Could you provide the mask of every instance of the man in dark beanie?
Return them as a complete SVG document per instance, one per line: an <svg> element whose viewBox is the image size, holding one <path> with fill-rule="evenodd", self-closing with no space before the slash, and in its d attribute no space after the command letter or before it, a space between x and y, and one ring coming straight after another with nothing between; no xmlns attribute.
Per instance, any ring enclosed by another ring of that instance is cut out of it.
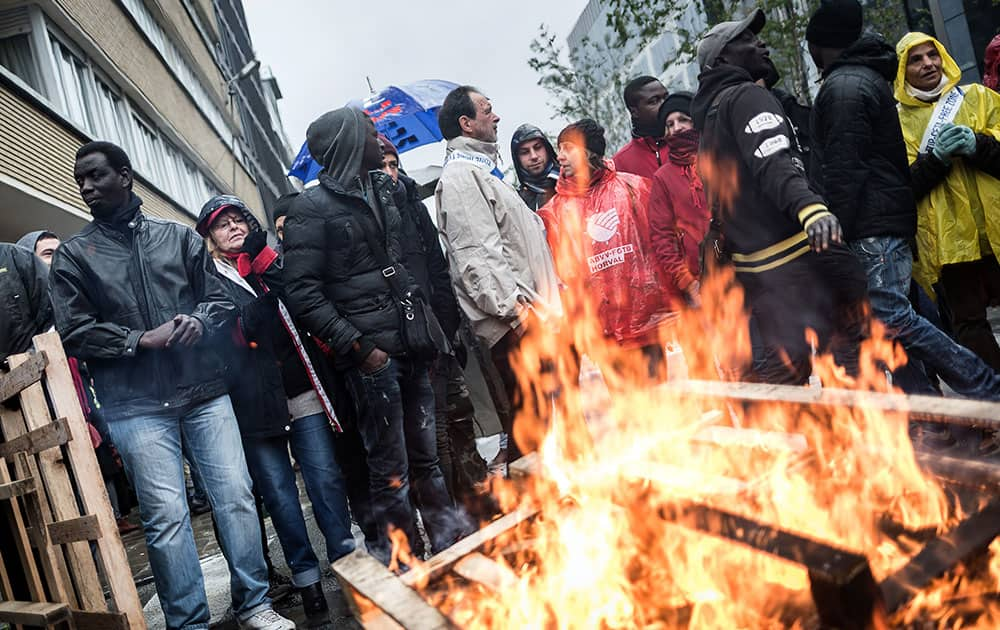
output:
<svg viewBox="0 0 1000 630"><path fill-rule="evenodd" d="M911 187L910 168L891 84L897 73L898 59L893 47L876 34L862 34L862 9L857 0L825 0L810 19L807 30L808 49L823 79L813 110L814 147L812 176L842 226L846 241L866 270L872 313L887 326L887 334L901 344L912 359L928 364L956 393L989 400L1000 398L1000 377L971 351L959 345L914 311L908 296L911 282L912 254L910 243L916 235L917 211ZM896 380L905 390L926 393L933 391L921 371L908 369L905 377Z"/></svg>
<svg viewBox="0 0 1000 630"><path fill-rule="evenodd" d="M596 343L593 339L602 340L637 356L635 361L608 361L607 348L577 347L600 364L611 387L619 379L659 379L664 373L664 354L660 339L661 327L668 317L669 305L650 247L647 213L651 181L633 174L617 172L613 161L605 159L606 143L603 128L593 120L583 119L568 126L559 134L557 158L561 169L555 197L539 213L546 225L547 236L560 278L568 288L563 295L570 321L583 317L585 313L596 311L599 335L576 335L578 343ZM620 373L625 368L641 368L634 374ZM609 375L608 368L618 369L619 373ZM613 356L620 356L622 351L616 350Z"/></svg>

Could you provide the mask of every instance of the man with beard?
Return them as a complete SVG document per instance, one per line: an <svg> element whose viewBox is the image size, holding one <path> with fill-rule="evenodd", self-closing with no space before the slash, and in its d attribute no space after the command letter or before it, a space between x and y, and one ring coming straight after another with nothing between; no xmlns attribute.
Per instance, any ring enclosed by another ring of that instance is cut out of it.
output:
<svg viewBox="0 0 1000 630"><path fill-rule="evenodd" d="M823 79L813 110L815 137L814 155L819 167L812 169L832 212L838 217L849 245L866 270L872 313L887 326L888 334L902 344L910 357L930 366L958 394L984 399L1000 399L1000 377L971 351L959 345L914 310L908 298L913 260L909 242L915 237L917 217L905 147L890 83L895 78L898 62L893 48L878 35L862 35L862 8L857 0L827 0L812 15L806 33L810 53Z"/></svg>
<svg viewBox="0 0 1000 630"><path fill-rule="evenodd" d="M995 370L1000 371L1000 349L987 316L987 308L1000 302L1000 264L996 261L1000 248L1000 214L997 210L1000 186L1000 95L980 84L959 85L963 73L942 44L929 35L915 32L906 34L895 46L899 62L893 87L917 198L917 245L920 258L913 263L913 276L929 292L936 287L944 301L956 339L983 359Z"/></svg>
<svg viewBox="0 0 1000 630"><path fill-rule="evenodd" d="M649 75L638 77L630 81L623 90L623 98L630 114L632 126L632 140L620 149L613 158L616 168L619 172L635 174L649 179L666 160L665 132L662 122L658 116L659 109L668 94L666 89L658 79Z"/></svg>
<svg viewBox="0 0 1000 630"><path fill-rule="evenodd" d="M721 226L725 252L731 257L737 277L745 289L747 302L759 325L764 352L756 378L770 383L805 384L810 376L812 348L806 338L807 328L815 331L821 352L831 350L839 363L855 373L860 340L863 333L863 309L866 281L859 262L843 244L840 224L817 193L810 188L795 139L780 104L768 90L757 83L773 72L768 50L758 36L767 18L759 8L742 20L721 23L712 28L699 43L697 55L701 70L699 89L691 106L696 128L702 131L700 162L714 208L713 217Z"/></svg>
<svg viewBox="0 0 1000 630"><path fill-rule="evenodd" d="M250 482L240 436L218 358L202 339L223 329L236 310L228 298L200 237L181 224L146 216L141 210L142 200L132 191L133 175L130 160L121 148L108 142L91 142L78 149L73 175L95 220L56 250L51 270L51 291L58 329L68 354L88 363L109 435L119 451L139 500L151 567L168 628L208 627L210 614L185 496L181 443L202 478L218 522L219 540L232 577L233 607L241 628L277 630L295 628L293 623L275 613L267 596L268 580Z"/></svg>
<svg viewBox="0 0 1000 630"><path fill-rule="evenodd" d="M556 183L559 177L559 168L552 145L540 128L529 124L522 124L513 134L511 142L511 154L519 185L518 192L530 210L537 211L555 195Z"/></svg>

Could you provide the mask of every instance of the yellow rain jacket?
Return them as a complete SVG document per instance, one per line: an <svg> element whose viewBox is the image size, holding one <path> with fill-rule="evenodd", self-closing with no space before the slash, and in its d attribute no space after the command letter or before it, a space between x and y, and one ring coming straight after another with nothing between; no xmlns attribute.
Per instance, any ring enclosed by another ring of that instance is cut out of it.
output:
<svg viewBox="0 0 1000 630"><path fill-rule="evenodd" d="M1000 255L1000 181L970 166L960 157L952 157L952 166L947 178L918 203L918 224L917 237L918 259L914 261L913 276L928 292L937 280L942 266L947 264L974 261L992 253L983 248L987 240L994 254ZM899 106L899 117L911 165L917 159L919 147L935 106L909 95L905 89L906 61L910 50L918 45L930 42L937 47L943 63L942 70L947 80L941 99L958 85L961 75L959 67L940 43L929 35L912 32L905 35L896 46L899 64L894 90ZM964 99L952 123L969 127L976 133L988 134L1000 139L1000 95L980 84L963 85Z"/></svg>

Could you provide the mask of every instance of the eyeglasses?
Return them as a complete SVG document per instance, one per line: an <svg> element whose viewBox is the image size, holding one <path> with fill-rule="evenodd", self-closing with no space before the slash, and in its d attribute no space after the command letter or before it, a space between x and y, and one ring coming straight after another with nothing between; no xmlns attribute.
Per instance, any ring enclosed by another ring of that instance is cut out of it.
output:
<svg viewBox="0 0 1000 630"><path fill-rule="evenodd" d="M232 217L226 220L218 220L212 225L211 230L216 231L228 230L232 227L238 227L247 225L246 220L242 217Z"/></svg>

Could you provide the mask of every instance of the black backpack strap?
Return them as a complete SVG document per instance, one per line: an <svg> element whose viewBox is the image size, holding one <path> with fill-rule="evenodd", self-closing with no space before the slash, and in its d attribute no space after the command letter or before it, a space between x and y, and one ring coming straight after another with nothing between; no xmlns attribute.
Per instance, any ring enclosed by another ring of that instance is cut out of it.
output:
<svg viewBox="0 0 1000 630"><path fill-rule="evenodd" d="M361 226L364 237L378 264L382 275L385 279L395 297L401 301L410 300L410 292L404 289L399 279L399 275L403 268L390 258L385 248L375 235L385 235L372 216L363 215L358 209L353 208L356 217L366 224Z"/></svg>

